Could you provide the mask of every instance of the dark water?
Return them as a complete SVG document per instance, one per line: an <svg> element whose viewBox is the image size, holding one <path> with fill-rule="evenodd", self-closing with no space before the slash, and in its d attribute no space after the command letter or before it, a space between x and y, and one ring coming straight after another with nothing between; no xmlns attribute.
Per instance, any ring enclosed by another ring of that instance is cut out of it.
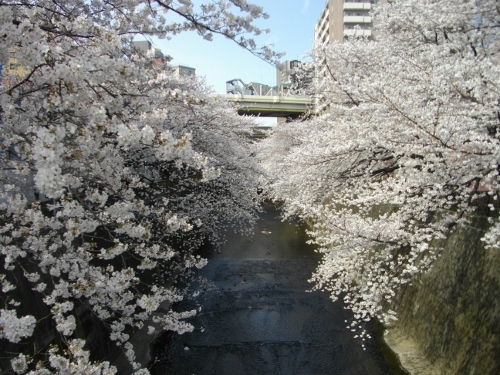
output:
<svg viewBox="0 0 500 375"><path fill-rule="evenodd" d="M200 295L183 308L190 308L197 305L202 307L201 312L190 321L198 328L193 332L185 335L165 334L157 339L151 354L153 360L150 368L153 375L175 374L180 375L252 375L256 374L273 375L349 375L406 374L399 366L398 361L380 340L369 342L365 351L345 326L351 315L339 302L332 303L327 293L305 291L312 286L307 281L313 272L319 256L305 242L306 238L304 228L292 223L282 223L277 216L279 212L270 206L262 215L252 239L230 234L228 242L220 253L212 252L208 266L199 272L217 287L204 291L205 286L200 286Z"/></svg>

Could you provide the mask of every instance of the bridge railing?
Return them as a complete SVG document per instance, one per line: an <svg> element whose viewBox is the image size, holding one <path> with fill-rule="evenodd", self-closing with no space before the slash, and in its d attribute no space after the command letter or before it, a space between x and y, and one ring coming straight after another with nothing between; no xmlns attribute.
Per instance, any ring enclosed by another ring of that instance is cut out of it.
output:
<svg viewBox="0 0 500 375"><path fill-rule="evenodd" d="M226 81L226 93L229 94L252 95L259 96L294 96L291 93L291 88L293 87L293 83L285 83L278 86L271 86L255 82L247 84L238 78L232 80Z"/></svg>
<svg viewBox="0 0 500 375"><path fill-rule="evenodd" d="M267 95L253 95L231 94L221 95L220 96L225 98L229 101L236 102L243 102L247 103L254 102L271 103L294 104L308 106L312 106L316 103L316 99L312 97L306 96L297 96Z"/></svg>

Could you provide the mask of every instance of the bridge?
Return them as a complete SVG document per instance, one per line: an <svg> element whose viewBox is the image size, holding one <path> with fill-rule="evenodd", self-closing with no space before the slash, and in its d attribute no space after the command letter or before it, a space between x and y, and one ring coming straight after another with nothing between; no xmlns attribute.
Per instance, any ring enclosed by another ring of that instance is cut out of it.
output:
<svg viewBox="0 0 500 375"><path fill-rule="evenodd" d="M272 87L262 84L253 82L249 84L245 84L241 79L234 79L226 82L226 100L238 104L238 114L243 115L252 115L262 117L273 117L296 118L303 115L314 112L315 102L314 98L303 96L294 96L289 94L292 83L283 84L279 86Z"/></svg>
<svg viewBox="0 0 500 375"><path fill-rule="evenodd" d="M314 99L309 97L300 97L248 95L229 94L225 96L228 101L237 103L238 107L238 114L243 115L252 115L262 117L275 117L296 118L314 111Z"/></svg>

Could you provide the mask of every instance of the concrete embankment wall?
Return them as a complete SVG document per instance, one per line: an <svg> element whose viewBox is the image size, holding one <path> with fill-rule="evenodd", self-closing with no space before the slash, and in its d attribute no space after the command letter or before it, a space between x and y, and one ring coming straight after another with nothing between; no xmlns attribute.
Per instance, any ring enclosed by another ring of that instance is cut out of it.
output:
<svg viewBox="0 0 500 375"><path fill-rule="evenodd" d="M479 216L471 219L471 223L467 227L459 228L446 239L434 244L443 247L442 255L436 262L433 269L402 290L394 307L398 313L398 321L395 327L389 329L386 341L400 356L403 366L413 375L425 374L460 375L489 375L500 374L500 251L494 249L486 250L480 240L487 227L487 218Z"/></svg>

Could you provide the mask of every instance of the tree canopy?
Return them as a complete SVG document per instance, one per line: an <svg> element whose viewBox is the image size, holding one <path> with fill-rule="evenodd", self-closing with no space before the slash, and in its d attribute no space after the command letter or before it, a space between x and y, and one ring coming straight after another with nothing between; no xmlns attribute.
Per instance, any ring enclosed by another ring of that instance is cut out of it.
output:
<svg viewBox="0 0 500 375"><path fill-rule="evenodd" d="M244 233L253 222L258 205L257 186L259 169L251 157L248 142L238 134L254 122L238 116L228 104L211 96L210 90L199 81L174 75L163 63L156 63L150 54L141 54L133 48L133 37L167 37L186 30L194 30L208 40L214 33L225 36L261 58L272 60L275 55L268 48L258 49L251 36L264 32L251 23L257 18L266 16L262 9L243 0L215 1L196 7L188 0L112 0L16 1L0 0L0 63L5 66L14 60L22 69L10 74L5 69L1 91L1 145L0 223L2 302L0 313L0 336L3 345L9 340L20 353L11 360L13 372L35 374L113 374L117 370L96 353L89 353L84 338L78 332L78 310L87 309L103 323L113 341L122 347L138 374L148 373L135 359L134 349L129 341L131 330L148 324L150 333L155 332L151 322L181 333L194 328L183 320L197 311L173 312L170 306L183 298L183 293L171 285L176 278L192 267L202 267L206 261L192 252L205 240L220 241L220 228L230 221ZM52 319L55 337L48 343L36 343L37 329ZM34 298L48 307L34 312L26 302L32 292ZM167 280L161 283L154 283L155 275ZM172 14L183 21L168 21Z"/></svg>
<svg viewBox="0 0 500 375"><path fill-rule="evenodd" d="M314 76L312 92L317 94L318 116L278 127L261 149L262 160L272 176L268 188L270 197L284 202L286 214L308 218L313 222L312 241L318 245L324 257L311 280L317 289L329 290L334 300L341 296L354 313L354 320L349 323L352 329L364 335L363 323L375 317L387 323L396 317L389 307L399 287L430 267L441 250L433 245L433 239L444 238L459 225L466 225L471 214L489 215L490 229L482 239L488 248L499 248L500 223L498 213L500 143L500 100L499 40L500 10L496 1L398 0L375 7L376 38L353 37L341 44L317 45L311 53L312 61L305 69Z"/></svg>

